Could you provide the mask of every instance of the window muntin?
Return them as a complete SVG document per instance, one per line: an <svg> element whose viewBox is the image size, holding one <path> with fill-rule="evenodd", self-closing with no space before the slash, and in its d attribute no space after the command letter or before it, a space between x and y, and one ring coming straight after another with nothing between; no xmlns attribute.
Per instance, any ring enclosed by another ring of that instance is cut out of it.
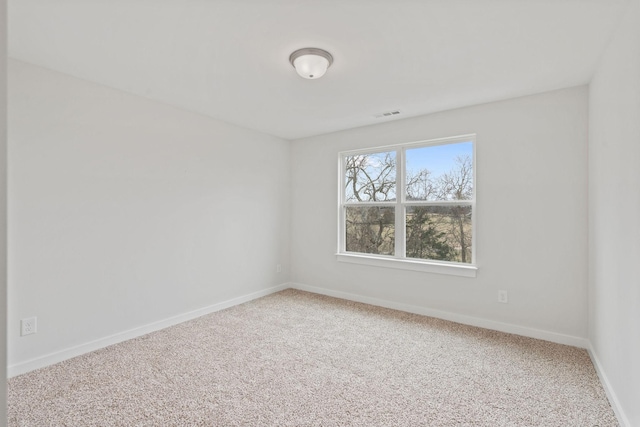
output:
<svg viewBox="0 0 640 427"><path fill-rule="evenodd" d="M440 263L470 265L475 264L474 233L475 195L474 148L475 136L467 136L420 142L341 154L341 180L339 254L365 254L375 257Z"/></svg>

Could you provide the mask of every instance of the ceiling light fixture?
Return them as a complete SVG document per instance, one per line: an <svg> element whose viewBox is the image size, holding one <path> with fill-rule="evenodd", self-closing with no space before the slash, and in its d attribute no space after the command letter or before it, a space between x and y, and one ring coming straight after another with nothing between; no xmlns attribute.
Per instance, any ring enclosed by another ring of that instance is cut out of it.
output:
<svg viewBox="0 0 640 427"><path fill-rule="evenodd" d="M300 76L306 79L316 79L322 77L333 62L333 58L331 54L324 50L316 48L304 48L295 51L290 55L289 60Z"/></svg>

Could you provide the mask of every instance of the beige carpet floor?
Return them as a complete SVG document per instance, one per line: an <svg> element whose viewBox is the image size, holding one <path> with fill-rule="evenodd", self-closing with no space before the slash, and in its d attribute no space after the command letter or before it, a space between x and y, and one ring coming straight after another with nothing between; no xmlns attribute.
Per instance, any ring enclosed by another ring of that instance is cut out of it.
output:
<svg viewBox="0 0 640 427"><path fill-rule="evenodd" d="M10 379L9 384L9 426L558 426L602 427L618 425L587 353L581 349L293 290L288 290Z"/></svg>

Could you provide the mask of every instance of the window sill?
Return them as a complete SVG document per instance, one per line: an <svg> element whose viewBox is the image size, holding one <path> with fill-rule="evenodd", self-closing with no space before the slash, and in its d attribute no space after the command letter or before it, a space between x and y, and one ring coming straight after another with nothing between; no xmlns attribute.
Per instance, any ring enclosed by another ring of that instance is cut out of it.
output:
<svg viewBox="0 0 640 427"><path fill-rule="evenodd" d="M336 257L339 262L343 262L381 267L433 273L469 277L476 277L477 267L472 265L467 265L443 263L386 257L371 256L358 254L337 253Z"/></svg>

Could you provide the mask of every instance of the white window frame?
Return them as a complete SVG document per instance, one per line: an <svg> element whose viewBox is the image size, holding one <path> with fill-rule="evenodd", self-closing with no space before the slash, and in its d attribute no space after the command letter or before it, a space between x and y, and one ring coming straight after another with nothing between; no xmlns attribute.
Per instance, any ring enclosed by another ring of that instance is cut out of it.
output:
<svg viewBox="0 0 640 427"><path fill-rule="evenodd" d="M373 266L470 277L476 277L477 270L476 259L477 240L476 227L477 222L476 217L476 134L471 134L452 137L419 141L347 151L339 153L338 230L338 250L336 256L338 261ZM405 201L406 150L430 146L460 143L462 142L472 142L473 186L473 194L471 200L459 201ZM447 204L456 205L470 205L472 212L472 234L471 263L467 263L409 258L405 256L406 245L405 226L406 217L405 213L408 206L442 206ZM345 195L345 159L350 156L361 154L369 154L396 151L396 201L366 202L347 202ZM395 256L373 254L352 252L346 252L346 210L347 206L380 206L395 207Z"/></svg>

